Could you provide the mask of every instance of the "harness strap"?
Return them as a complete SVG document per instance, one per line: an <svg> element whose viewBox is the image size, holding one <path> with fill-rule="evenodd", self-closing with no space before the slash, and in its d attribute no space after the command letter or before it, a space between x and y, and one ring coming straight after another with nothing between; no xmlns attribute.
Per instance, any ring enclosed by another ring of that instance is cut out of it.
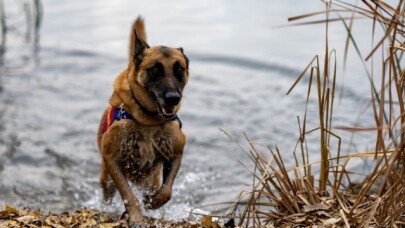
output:
<svg viewBox="0 0 405 228"><path fill-rule="evenodd" d="M116 119L118 121L122 119L129 119L134 120L134 119L131 114L130 114L122 107L117 108L110 106L108 110L108 112L104 120L103 128L103 132L104 134L113 123ZM179 122L179 126L181 130L182 126L182 123L180 119L177 114L172 118L167 121L175 121L175 120Z"/></svg>
<svg viewBox="0 0 405 228"><path fill-rule="evenodd" d="M182 122L176 113L175 116L169 121L172 121L177 120L179 124L179 128L182 129Z"/></svg>

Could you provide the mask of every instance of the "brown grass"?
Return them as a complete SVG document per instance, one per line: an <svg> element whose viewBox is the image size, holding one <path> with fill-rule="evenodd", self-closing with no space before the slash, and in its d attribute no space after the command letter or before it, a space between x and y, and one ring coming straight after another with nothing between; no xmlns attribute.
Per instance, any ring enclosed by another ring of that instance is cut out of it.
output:
<svg viewBox="0 0 405 228"><path fill-rule="evenodd" d="M290 169L284 165L279 149L267 147L271 154L270 159L266 159L256 144L252 142L245 136L250 148L246 150L256 167L251 172L255 180L251 190L241 192L237 200L226 215L239 218L239 225L258 227L268 225L279 226L283 225L300 226L320 225L327 226L366 227L373 226L396 227L405 225L405 170L403 165L405 157L405 101L405 74L403 57L405 50L405 4L403 0L386 2L375 0L362 0L356 6L350 1L336 0L325 4L325 10L289 18L289 21L306 20L292 25L302 25L323 23L326 29L325 38L326 42L324 57L315 56L294 83L288 93L292 91L302 78L308 76L309 80L306 98L307 103L302 120L298 118L300 136L293 154L297 165ZM348 33L344 53L346 63L349 48L353 47L357 55L361 58L370 87L370 107L373 111L375 126L367 128L358 128L350 126L334 127L333 122L333 110L336 91L336 52L330 49L328 43L328 25L332 23L341 22ZM353 132L370 131L375 132L375 151L364 153L341 153L341 138L333 131L337 129ZM365 55L361 53L352 30L357 19L366 19L371 20L372 49ZM376 166L361 184L352 182L354 173L348 170L348 163L354 159L361 159L365 157L374 157ZM315 129L307 129L307 115L309 98L314 91L318 102L319 124ZM319 134L320 160L316 162L309 161L306 137L310 134ZM315 166L319 168L319 177L315 177L312 170ZM380 63L382 71L377 73L373 66ZM312 21L312 18L324 14L325 19ZM376 53L381 53L381 57L376 58ZM239 208L243 209L237 214Z"/></svg>

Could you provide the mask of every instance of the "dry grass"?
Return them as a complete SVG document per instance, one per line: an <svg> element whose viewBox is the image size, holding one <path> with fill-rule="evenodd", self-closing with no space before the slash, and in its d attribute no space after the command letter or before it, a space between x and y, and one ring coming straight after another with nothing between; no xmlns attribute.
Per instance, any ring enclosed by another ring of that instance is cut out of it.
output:
<svg viewBox="0 0 405 228"><path fill-rule="evenodd" d="M373 226L396 227L405 225L405 170L403 165L405 157L405 104L404 100L405 90L405 74L403 57L405 50L405 4L403 0L386 2L375 0L362 0L356 6L350 1L337 0L325 3L325 10L289 18L290 21L307 20L293 25L301 25L323 23L326 29L325 37L326 41L324 58L315 56L294 83L288 93L290 93L303 77L309 76L308 90L306 95L307 103L302 120L298 118L300 135L294 155L296 166L290 169L285 165L278 149L267 148L271 155L269 160L260 152L257 145L245 137L251 147L246 151L255 165L252 174L255 180L251 191L240 193L238 199L228 212L227 216L231 215L239 218L239 225L258 227L269 225L274 226L288 225L293 226L308 226L312 225L369 227ZM370 107L373 111L376 126L369 128L339 127L339 129L353 132L364 131L376 132L375 151L366 153L349 153L341 154L341 138L334 132L337 128L333 126L333 111L336 88L336 52L330 49L328 43L328 25L333 22L342 23L347 32L346 47L344 51L345 62L349 47L353 47L355 51L362 60L371 90L370 95ZM366 19L371 20L372 49L365 56L361 53L352 30L357 19ZM360 159L364 157L374 157L376 166L362 183L351 183L352 175L347 165L352 159ZM307 127L307 116L309 97L315 92L318 103L317 108L319 112L319 125L312 130ZM309 161L306 137L310 134L319 134L320 158L318 162ZM319 170L319 177L315 177L312 170L316 165ZM324 15L325 19L313 21L312 17ZM382 70L377 72L374 68L379 63ZM242 208L238 215L236 212L238 208ZM379 53L382 57L374 57Z"/></svg>

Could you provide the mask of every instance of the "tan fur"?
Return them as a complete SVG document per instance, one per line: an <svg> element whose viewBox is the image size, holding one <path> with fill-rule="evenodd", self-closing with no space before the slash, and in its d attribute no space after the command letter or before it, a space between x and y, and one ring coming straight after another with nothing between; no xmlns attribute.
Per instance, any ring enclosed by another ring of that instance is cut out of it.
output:
<svg viewBox="0 0 405 228"><path fill-rule="evenodd" d="M145 113L141 106L152 112L158 112L156 100L152 98L146 87L146 83L148 75L146 70L157 61L161 62L165 70L167 79L165 83L171 87L175 81L172 71L173 64L177 61L186 69L183 88L188 79L188 64L183 53L178 49L159 46L146 49L141 63L137 70L133 61L135 45L135 33L131 30L130 43L130 58L128 68L121 72L114 83L114 91L109 102L111 107L123 107L135 120L125 119L115 121L103 134L103 125L108 111L108 107L103 113L98 132L98 145L102 155L102 160L100 176L100 182L103 189L105 201L110 201L116 187L121 195L131 223L136 224L142 223L143 219L138 200L133 193L127 181L143 186L149 193L144 195L144 200L147 208L158 208L170 200L174 180L180 167L183 150L186 142L186 136L181 130L177 121L171 121ZM141 39L146 40L143 20L138 18L133 25ZM180 103L174 107L175 113L180 109ZM163 168L164 178L162 185L160 180ZM134 97L140 104L134 101Z"/></svg>

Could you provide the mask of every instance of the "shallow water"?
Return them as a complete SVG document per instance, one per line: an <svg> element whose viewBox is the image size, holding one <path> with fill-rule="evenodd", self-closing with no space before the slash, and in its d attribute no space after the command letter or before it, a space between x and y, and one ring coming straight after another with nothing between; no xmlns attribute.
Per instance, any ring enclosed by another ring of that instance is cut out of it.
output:
<svg viewBox="0 0 405 228"><path fill-rule="evenodd" d="M173 199L161 209L151 213L157 216L178 219L186 217L191 209L210 211L203 205L232 201L241 189L246 189L251 180L249 173L237 160L252 166L246 155L219 130L222 129L243 143L242 131L246 133L252 140L273 146L277 144L285 157L287 166L293 164L292 153L298 136L297 115L302 115L305 105L306 88L302 82L290 96L285 95L295 79L315 54L323 55L324 32L322 25L276 29L272 27L287 23L287 17L322 9L322 4L316 1L301 2L301 7L294 7L295 1L281 1L272 3L266 0L250 2L244 1L180 1L175 4L170 1L153 1L137 2L128 0L118 1L53 1L47 0L43 2L45 12L40 33L39 52L35 52L32 42L27 43L22 35L24 28L17 27L7 34L7 48L3 58L0 79L0 205L4 202L41 208L44 210L63 211L85 206L115 211L123 210L120 200L116 195L113 206L103 205L98 179L100 158L96 143L96 133L101 113L106 106L112 91L113 80L127 64L127 46L130 24L139 13L145 17L149 43L183 47L191 62L191 76L179 115L188 138L183 164L175 183ZM353 63L347 75L351 83L346 84L344 96L335 109L335 125L346 125L355 123L360 107L367 103L368 87L366 79L352 54ZM331 26L331 45L341 51L344 44L345 34L341 26ZM23 20L19 6L22 2L5 1L6 9L12 23ZM373 138L366 134L355 138L359 145L369 145ZM315 127L317 110L309 111L309 124ZM344 137L343 144L347 146L350 134L343 132L338 133ZM364 118L362 122L366 127L372 124L372 118ZM316 144L310 157L318 158ZM310 99L310 107L316 107L315 99ZM317 142L316 137L309 137L310 142ZM338 52L338 63L342 58L342 54Z"/></svg>

